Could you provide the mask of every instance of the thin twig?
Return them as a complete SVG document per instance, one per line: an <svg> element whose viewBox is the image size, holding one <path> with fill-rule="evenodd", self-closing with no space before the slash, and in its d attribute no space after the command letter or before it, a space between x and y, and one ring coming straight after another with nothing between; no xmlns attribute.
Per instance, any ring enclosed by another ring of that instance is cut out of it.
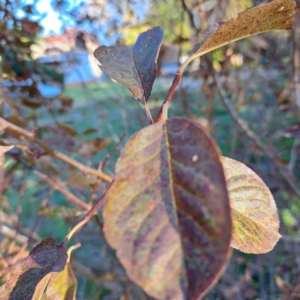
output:
<svg viewBox="0 0 300 300"><path fill-rule="evenodd" d="M17 215L16 213L17 218L17 222L15 228L16 233L15 237L19 234L21 225L21 222L20 222L23 206L23 202L26 189L26 184L25 186L26 178L26 169L24 175L24 176L21 182L21 184L19 192L19 201L17 209ZM15 239L12 241L12 245L10 247L14 248L15 247L16 239Z"/></svg>
<svg viewBox="0 0 300 300"><path fill-rule="evenodd" d="M290 154L290 160L288 165L288 169L291 173L293 172L297 161L298 151L300 144L300 136L296 136L294 140L293 146L292 146Z"/></svg>
<svg viewBox="0 0 300 300"><path fill-rule="evenodd" d="M293 54L292 59L293 57L293 78L294 98L295 104L297 105L299 112L300 110L300 73L299 75L300 69L300 65L299 40L299 36L298 31L300 27L300 4L298 4L297 7L297 11L295 15L295 25L292 31L293 45Z"/></svg>
<svg viewBox="0 0 300 300"><path fill-rule="evenodd" d="M7 126L6 130L8 130L12 131L20 136L23 136L27 138L31 141L37 144L46 151L49 155L53 156L86 173L97 176L98 177L107 182L112 182L112 178L101 171L96 170L88 167L81 163L74 160L68 156L65 155L55 150L54 150L43 144L44 143L34 136L34 134L9 122L2 118L0 118L0 122L4 122Z"/></svg>
<svg viewBox="0 0 300 300"><path fill-rule="evenodd" d="M106 156L104 160L99 164L98 169L99 171L103 171L108 161L113 154L119 147L124 138L125 138L126 134L127 133L123 133L118 142L114 147ZM94 184L91 191L90 195L89 204L91 204L92 203L94 194L97 187L99 183L99 180L98 177Z"/></svg>
<svg viewBox="0 0 300 300"><path fill-rule="evenodd" d="M154 123L154 121L152 117L151 112L148 105L148 101L147 103L146 101L144 105L146 113L149 123L152 124Z"/></svg>
<svg viewBox="0 0 300 300"><path fill-rule="evenodd" d="M281 167L276 161L276 157L273 153L265 144L261 142L257 135L251 130L244 120L240 118L236 110L227 96L225 91L220 82L218 77L211 64L210 63L212 73L221 99L229 112L234 121L235 121L245 134L246 136L256 143L256 144L264 153L268 157L275 167L278 173L282 178L300 199L300 192L296 183L291 173Z"/></svg>
<svg viewBox="0 0 300 300"><path fill-rule="evenodd" d="M64 188L62 187L52 180L47 176L36 170L33 170L34 173L41 178L51 185L55 190L59 191L63 194L70 200L77 205L82 207L87 210L91 209L91 206L81 200L73 194Z"/></svg>
<svg viewBox="0 0 300 300"><path fill-rule="evenodd" d="M113 184L113 180L95 205L89 210L81 221L72 228L66 237L66 239L70 240L74 234L84 226L93 216L97 211L105 202L107 198L106 197L105 198L106 194L112 185Z"/></svg>
<svg viewBox="0 0 300 300"><path fill-rule="evenodd" d="M185 65L182 65L178 70L173 81L171 86L165 99L156 118L156 120L155 122L165 121L165 118L167 114L168 108L169 108L171 99L179 83L180 83Z"/></svg>
<svg viewBox="0 0 300 300"><path fill-rule="evenodd" d="M183 11L185 11L188 15L191 27L197 31L199 30L195 24L194 17L193 13L192 12L187 6L185 2L185 0L181 0Z"/></svg>
<svg viewBox="0 0 300 300"><path fill-rule="evenodd" d="M31 232L26 243L23 244L18 252L13 258L11 262L11 265L13 265L18 261L20 260L22 256L29 244L32 237L37 230L38 226L42 216L40 214L35 221L35 222L31 230ZM49 199L54 190L55 189L50 189L47 194L46 198L42 201L41 207L43 208L47 206Z"/></svg>

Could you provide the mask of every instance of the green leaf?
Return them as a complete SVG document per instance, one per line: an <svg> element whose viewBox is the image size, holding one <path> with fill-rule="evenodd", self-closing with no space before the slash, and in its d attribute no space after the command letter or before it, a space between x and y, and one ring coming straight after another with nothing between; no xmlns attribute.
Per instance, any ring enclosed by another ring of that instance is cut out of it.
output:
<svg viewBox="0 0 300 300"><path fill-rule="evenodd" d="M156 64L159 50L163 40L163 32L162 28L158 26L151 29L141 34L133 47L123 46L113 46L109 47L101 46L94 51L94 56L101 64L100 68L105 73L130 90L135 98L142 103L147 102L151 93L153 84L156 77Z"/></svg>
<svg viewBox="0 0 300 300"><path fill-rule="evenodd" d="M271 193L263 181L258 175L245 165L232 159L222 156L221 160L224 168L227 184L231 205L231 210L233 225L233 234L231 244L232 247L246 253L265 253L273 249L278 240L282 236L278 233L279 225L279 220L276 205Z"/></svg>
<svg viewBox="0 0 300 300"><path fill-rule="evenodd" d="M229 201L223 169L219 157L219 151L216 145L202 129L189 120L181 118L171 118L164 124L160 122L140 130L128 141L117 163L115 181L106 194L107 203L104 212L104 231L108 242L117 251L117 255L131 279L142 287L150 296L160 299L198 299L217 278L225 262L231 240L231 221Z"/></svg>
<svg viewBox="0 0 300 300"><path fill-rule="evenodd" d="M50 237L45 239L32 250L26 258L18 262L13 268L8 276L8 280L0 290L0 300L26 300L32 299L37 285L45 276L51 272L58 272L63 270L66 263L67 257L66 249L67 239L62 243L57 245L54 237Z"/></svg>
<svg viewBox="0 0 300 300"><path fill-rule="evenodd" d="M71 251L74 249L71 247L68 251L68 260L63 271L55 273L53 273L50 279L42 299L45 300L76 300L77 281L74 275L73 271L71 267L70 261Z"/></svg>
<svg viewBox="0 0 300 300"><path fill-rule="evenodd" d="M190 62L197 57L201 56L213 50L235 41L239 40L248 36L272 30L291 29L294 25L295 19L294 17L296 4L294 0L275 0L268 3L260 5L240 13L237 18L232 19L228 22L216 24L212 27L199 32L195 39L193 53L185 63L183 64L182 69Z"/></svg>

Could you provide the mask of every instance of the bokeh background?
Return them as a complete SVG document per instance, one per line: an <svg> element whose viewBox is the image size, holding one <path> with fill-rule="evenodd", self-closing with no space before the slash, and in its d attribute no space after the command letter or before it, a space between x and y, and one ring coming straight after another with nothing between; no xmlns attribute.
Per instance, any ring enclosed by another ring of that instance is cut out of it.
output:
<svg viewBox="0 0 300 300"><path fill-rule="evenodd" d="M192 49L194 34L218 22L230 20L243 10L268 1L245 0L35 0L0 0L0 115L10 122L35 134L46 144L96 170L119 141L122 134L127 134L105 166L105 172L113 177L115 163L121 149L132 134L148 124L143 108L128 91L101 72L92 52L100 45L133 44L141 32L158 25L164 29L165 37L158 60L158 74L149 103L153 116L157 113L178 68ZM300 113L300 76L299 72L300 28L300 4L298 0L296 14L296 27L291 30L264 33L230 44L194 61L187 69L172 101L169 116L185 116L204 126L217 141L223 155L242 161L263 178L273 194L277 204L282 238L269 254L252 255L234 251L223 276L204 299L300 299ZM83 208L75 205L67 191L88 204L98 200L107 184L46 154L36 145L7 131L0 138L1 143L18 145L6 155L0 202L0 283L5 281L5 277L11 265L24 256L41 239L51 235L61 242L68 231L84 214ZM78 282L77 299L151 299L128 279L114 252L106 243L101 229L102 217L100 211L98 216L78 233L72 243L81 243L81 247L74 251L72 265ZM236 121L245 121L253 135L241 128ZM237 114L237 120L223 103L226 99ZM217 87L212 68L220 82L221 87Z"/></svg>

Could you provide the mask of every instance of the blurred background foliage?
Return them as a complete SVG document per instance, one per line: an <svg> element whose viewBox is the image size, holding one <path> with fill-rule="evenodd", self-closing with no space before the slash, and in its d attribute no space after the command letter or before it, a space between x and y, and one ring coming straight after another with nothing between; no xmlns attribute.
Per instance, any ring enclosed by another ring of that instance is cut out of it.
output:
<svg viewBox="0 0 300 300"><path fill-rule="evenodd" d="M98 45L133 44L141 32L158 25L164 28L165 38L158 61L158 76L149 103L153 116L157 113L179 64L191 50L193 36L200 30L219 22L228 20L247 8L266 2L255 0L62 0L47 1L42 0L0 0L0 114L8 121L33 133L47 145L90 167L97 169L118 142L123 133L127 134L117 151L113 152L103 171L113 176L115 162L124 144L133 133L147 125L146 116L141 105L135 101L127 90L113 82L99 70L92 54ZM254 256L234 251L224 276L204 299L300 299L300 196L291 184L299 188L300 172L299 67L300 5L298 0L295 29L289 31L271 32L248 38L217 50L194 62L188 68L172 103L170 117L175 115L189 117L206 128L217 141L224 156L232 157L248 165L265 180L276 200L281 221L280 232L283 236L271 253ZM84 209L73 202L70 194L89 204L99 199L107 184L48 155L37 145L21 138L13 132L5 131L1 136L1 144L15 144L15 148L7 153L4 165L5 176L1 183L2 193L0 200L0 282L4 282L7 271L17 260L27 255L32 246L46 236L53 236L60 241L84 213ZM74 252L72 265L78 280L77 299L149 299L146 295L127 278L114 253L106 243L101 229L102 219L101 213L76 236L74 243L80 242L82 246ZM234 108L268 150L268 155L235 123L223 103L211 72L212 64ZM277 168L285 169L288 175L283 177Z"/></svg>

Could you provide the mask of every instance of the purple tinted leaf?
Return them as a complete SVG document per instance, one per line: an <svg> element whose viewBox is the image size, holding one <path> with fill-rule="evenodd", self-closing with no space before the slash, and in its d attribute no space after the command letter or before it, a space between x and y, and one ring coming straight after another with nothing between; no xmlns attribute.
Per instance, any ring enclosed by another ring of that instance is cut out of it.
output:
<svg viewBox="0 0 300 300"><path fill-rule="evenodd" d="M151 93L153 84L156 77L156 63L158 54L163 38L163 31L161 27L155 27L141 34L133 47L123 46L113 46L109 47L101 46L96 49L94 53L95 58L101 63L100 67L102 71L130 90L134 97L139 101L143 103L147 102Z"/></svg>
<svg viewBox="0 0 300 300"><path fill-rule="evenodd" d="M117 163L115 180L106 195L106 206L104 212L104 230L107 241L114 248L130 279L139 285L152 297L159 299L186 299L197 300L221 274L229 249L232 228L229 201L223 168L220 161L219 151L215 143L203 130L191 121L181 118L167 119L165 124L160 122L145 128L133 135L124 148Z"/></svg>
<svg viewBox="0 0 300 300"><path fill-rule="evenodd" d="M5 285L0 290L0 300L30 300L33 296L37 285L49 272L59 272L63 270L67 260L66 246L67 240L62 243L57 245L54 237L50 237L45 239L33 249L27 257L17 263L9 274L9 278Z"/></svg>

